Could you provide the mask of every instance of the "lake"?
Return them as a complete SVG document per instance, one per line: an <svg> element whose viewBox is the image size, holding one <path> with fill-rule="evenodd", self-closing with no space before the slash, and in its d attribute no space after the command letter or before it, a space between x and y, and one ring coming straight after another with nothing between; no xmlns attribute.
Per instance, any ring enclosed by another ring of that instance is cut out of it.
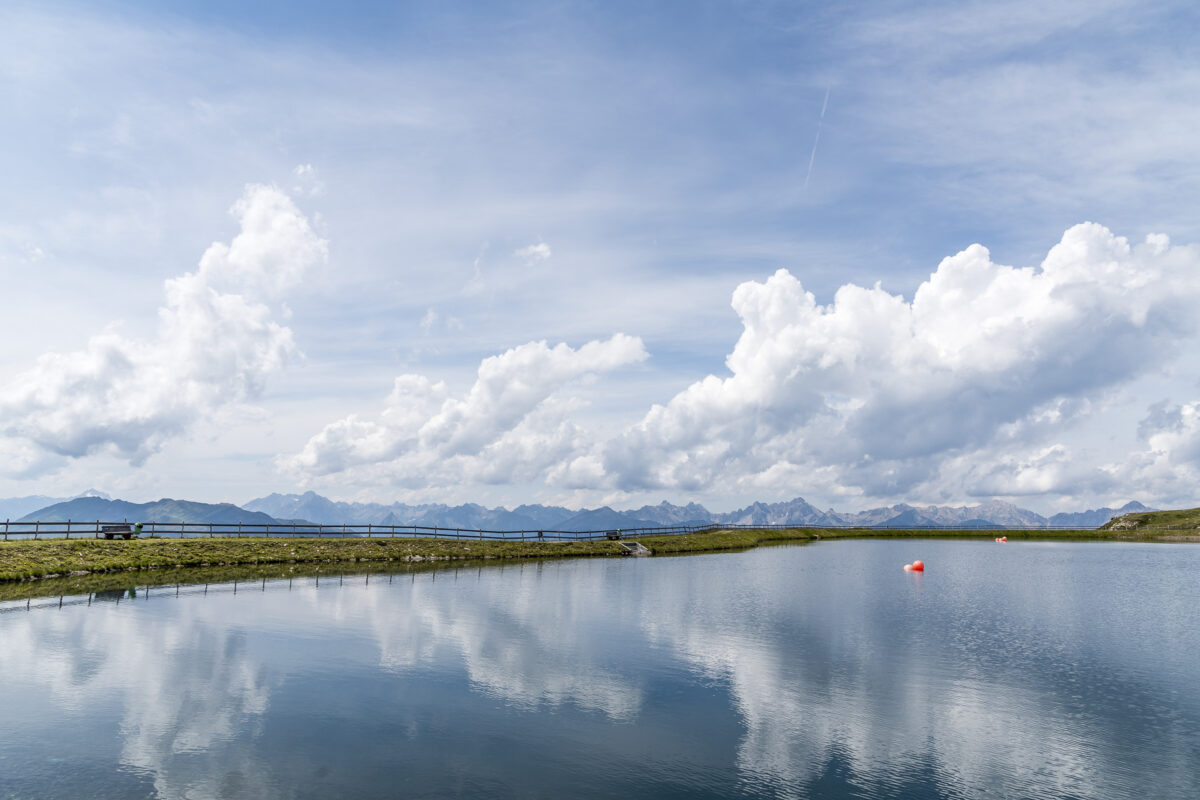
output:
<svg viewBox="0 0 1200 800"><path fill-rule="evenodd" d="M0 605L0 798L746 797L759 798L1195 797L1200 791L1200 545L995 542L990 541L851 540L674 558L569 560L395 574L155 588ZM901 570L916 557L927 563L924 575Z"/></svg>

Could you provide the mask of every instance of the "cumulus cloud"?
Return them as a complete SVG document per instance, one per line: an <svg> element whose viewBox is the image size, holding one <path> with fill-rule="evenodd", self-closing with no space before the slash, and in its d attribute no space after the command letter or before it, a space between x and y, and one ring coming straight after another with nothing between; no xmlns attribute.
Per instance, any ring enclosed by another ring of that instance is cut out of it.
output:
<svg viewBox="0 0 1200 800"><path fill-rule="evenodd" d="M352 415L330 424L310 439L300 453L279 461L286 470L303 475L322 475L367 465L387 464L397 473L432 484L449 474L454 481L465 473L483 481L495 471L497 463L510 463L513 469L529 474L577 452L584 443L577 428L567 418L572 405L565 388L582 376L607 372L645 359L648 355L640 338L618 333L607 340L591 341L575 350L563 342L551 348L545 341L531 342L482 360L473 386L462 396L453 396L446 384L413 374L398 376L379 420L368 420Z"/></svg>
<svg viewBox="0 0 1200 800"><path fill-rule="evenodd" d="M1158 496L1170 498L1190 498L1194 503L1197 485L1200 485L1200 401L1177 403L1161 402L1151 405L1137 428L1143 448L1106 467L1105 471L1116 482L1131 486L1145 487Z"/></svg>
<svg viewBox="0 0 1200 800"><path fill-rule="evenodd" d="M1096 223L1069 228L1038 267L1012 267L993 262L987 249L977 244L945 259L909 299L881 288L846 284L823 305L788 270L737 286L731 302L744 327L726 362L730 374L698 380L612 437L577 426L569 400L557 388L583 372L601 372L646 357L640 340L619 336L574 350L534 342L483 362L477 383L464 398L452 398L444 385L419 376L400 377L380 421L350 417L328 426L283 464L304 475L321 475L374 464L405 464L403 484L414 489L437 485L439 466L456 457L456 481L511 482L536 478L557 489L626 493L654 490L753 494L814 491L827 496L888 498L944 495L948 486L955 496L1013 496L1116 491L1123 476L1195 456L1195 407L1163 407L1143 425L1150 450L1137 456L1138 464L1105 464L1061 439L1063 432L1101 412L1114 392L1172 362L1199 331L1194 306L1200 298L1200 250L1153 234L1135 245Z"/></svg>
<svg viewBox="0 0 1200 800"><path fill-rule="evenodd" d="M213 243L202 256L197 270L166 280L155 335L146 339L127 338L115 326L92 337L84 349L68 354L51 353L41 356L33 367L0 389L0 432L10 440L5 447L24 453L22 472L48 464L40 453L72 458L107 449L139 465L165 443L221 408L255 398L261 393L267 377L297 352L291 330L275 322L265 301L275 299L299 281L305 269L326 257L326 243L314 234L307 220L284 193L270 186L250 185L231 210L242 228L230 243Z"/></svg>
<svg viewBox="0 0 1200 800"><path fill-rule="evenodd" d="M275 297L299 282L305 270L326 257L328 244L314 233L308 221L285 193L273 187L252 184L230 210L240 223L241 231L229 245L214 242L202 256L196 279L212 289L244 292L269 298Z"/></svg>
<svg viewBox="0 0 1200 800"><path fill-rule="evenodd" d="M734 292L733 305L745 328L727 361L730 377L708 376L659 406L603 449L603 472L621 488L708 488L718 479L747 479L783 463L836 468L838 481L874 496L901 493L934 476L944 459L984 447L1001 434L1037 429L1047 414L1060 424L1080 403L1164 363L1196 329L1194 304L1200 292L1200 253L1193 247L1172 247L1164 236L1152 236L1135 246L1096 223L1071 227L1038 268L1016 268L993 263L986 248L976 244L943 261L910 301L877 287L842 286L830 305L822 305L785 269L763 282L745 282Z"/></svg>

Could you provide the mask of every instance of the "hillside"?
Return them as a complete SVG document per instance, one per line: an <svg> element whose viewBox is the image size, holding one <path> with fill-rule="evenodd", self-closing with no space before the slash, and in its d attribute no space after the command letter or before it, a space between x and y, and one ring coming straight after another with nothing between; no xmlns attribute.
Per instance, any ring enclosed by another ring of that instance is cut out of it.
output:
<svg viewBox="0 0 1200 800"><path fill-rule="evenodd" d="M1167 529L1189 530L1200 529L1200 507L1190 509L1153 511L1130 513L1119 516L1100 527L1102 530L1125 531L1134 530Z"/></svg>
<svg viewBox="0 0 1200 800"><path fill-rule="evenodd" d="M102 521L161 522L266 524L277 521L267 514L246 510L229 503L212 504L165 498L157 501L141 504L95 497L82 497L49 506L30 513L20 520L50 522L98 520Z"/></svg>
<svg viewBox="0 0 1200 800"><path fill-rule="evenodd" d="M660 524L654 521L641 519L630 514L615 511L607 506L596 509L583 511L568 519L560 522L557 527L562 530L573 531L582 531L627 528L641 528L654 527Z"/></svg>
<svg viewBox="0 0 1200 800"><path fill-rule="evenodd" d="M69 497L55 497L39 495L0 499L0 520L18 520L38 510L56 504L79 498L96 497L104 499L111 499L107 494L91 489L80 494Z"/></svg>
<svg viewBox="0 0 1200 800"><path fill-rule="evenodd" d="M1154 510L1138 502L1132 501L1117 509L1107 507L1075 513L1061 513L1053 515L1049 520L1049 524L1054 527L1098 528L1118 516L1139 512L1150 512Z"/></svg>

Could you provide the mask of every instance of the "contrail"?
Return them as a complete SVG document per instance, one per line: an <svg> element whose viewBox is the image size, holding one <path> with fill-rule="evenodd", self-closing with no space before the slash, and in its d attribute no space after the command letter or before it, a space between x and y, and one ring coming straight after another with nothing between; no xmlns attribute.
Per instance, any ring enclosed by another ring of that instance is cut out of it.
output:
<svg viewBox="0 0 1200 800"><path fill-rule="evenodd" d="M815 160L817 148L830 93L830 88L827 88L819 118L816 132L807 171L806 178L803 185L803 189L807 189Z"/></svg>

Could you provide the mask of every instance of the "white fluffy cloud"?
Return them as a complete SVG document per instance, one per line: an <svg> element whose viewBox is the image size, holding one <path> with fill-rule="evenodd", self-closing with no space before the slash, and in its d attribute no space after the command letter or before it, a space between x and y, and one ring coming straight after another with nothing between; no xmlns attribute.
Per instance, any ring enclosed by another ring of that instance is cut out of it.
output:
<svg viewBox="0 0 1200 800"><path fill-rule="evenodd" d="M287 196L276 188L251 184L231 210L242 230L229 244L213 243L204 254L197 269L166 281L155 334L147 339L128 338L113 327L92 337L84 349L68 354L49 353L40 357L35 365L0 389L0 427L6 450L25 455L9 468L28 473L46 468L64 457L77 457L107 449L138 465L170 439L222 407L252 399L261 394L266 378L297 352L291 330L275 322L266 304L299 281L305 269L326 257L326 245Z"/></svg>
<svg viewBox="0 0 1200 800"><path fill-rule="evenodd" d="M995 265L984 247L975 245L943 261L910 301L877 287L843 286L829 305L821 305L784 269L763 283L742 283L732 302L745 328L727 362L730 377L709 376L657 407L603 450L603 472L621 488L704 489L720 479L749 481L768 470L794 465L810 470L833 469L835 482L873 496L900 495L934 476L945 460L984 448L1002 435L1036 441L1088 407L1086 401L1165 363L1196 330L1194 304L1200 294L1200 253L1193 247L1171 247L1165 236L1151 236L1135 247L1098 224L1086 223L1070 228L1038 269Z"/></svg>
<svg viewBox="0 0 1200 800"><path fill-rule="evenodd" d="M452 398L444 385L419 376L400 376L380 421L349 417L325 427L299 454L280 462L300 475L320 475L384 464L392 471L377 476L413 489L467 483L540 481L559 490L626 493L657 491L754 495L803 493L870 498L914 498L1104 494L1120 490L1134 476L1157 470L1160 478L1200 452L1200 413L1191 405L1160 409L1144 426L1148 451L1111 464L1066 442L1063 433L1101 413L1113 393L1173 362L1200 329L1193 310L1200 299L1200 248L1174 245L1158 234L1134 245L1097 224L1085 223L1067 230L1039 267L1017 268L994 263L987 249L976 244L943 261L910 299L875 286L843 285L824 306L788 270L736 287L732 303L745 328L725 362L730 373L697 381L611 438L574 423L570 398L558 388L584 372L603 372L646 357L640 340L619 336L575 350L533 342L482 362L476 384L464 398Z"/></svg>
<svg viewBox="0 0 1200 800"><path fill-rule="evenodd" d="M1150 488L1157 496L1195 500L1196 487L1200 485L1200 401L1176 404L1163 401L1152 405L1139 426L1138 434L1144 449L1129 454L1123 459L1106 467L1105 474L1110 475L1113 483Z"/></svg>
<svg viewBox="0 0 1200 800"><path fill-rule="evenodd" d="M378 421L352 415L331 424L310 439L300 453L279 462L286 470L303 475L322 475L368 465L383 465L406 482L418 481L419 485L437 485L440 480L458 481L464 475L486 482L534 475L552 464L575 455L586 442L568 416L573 404L566 387L582 376L607 372L647 358L641 339L618 333L607 340L589 342L576 350L562 343L550 348L544 341L531 342L482 360L473 386L461 397L453 396L445 383L412 374L398 376Z"/></svg>

